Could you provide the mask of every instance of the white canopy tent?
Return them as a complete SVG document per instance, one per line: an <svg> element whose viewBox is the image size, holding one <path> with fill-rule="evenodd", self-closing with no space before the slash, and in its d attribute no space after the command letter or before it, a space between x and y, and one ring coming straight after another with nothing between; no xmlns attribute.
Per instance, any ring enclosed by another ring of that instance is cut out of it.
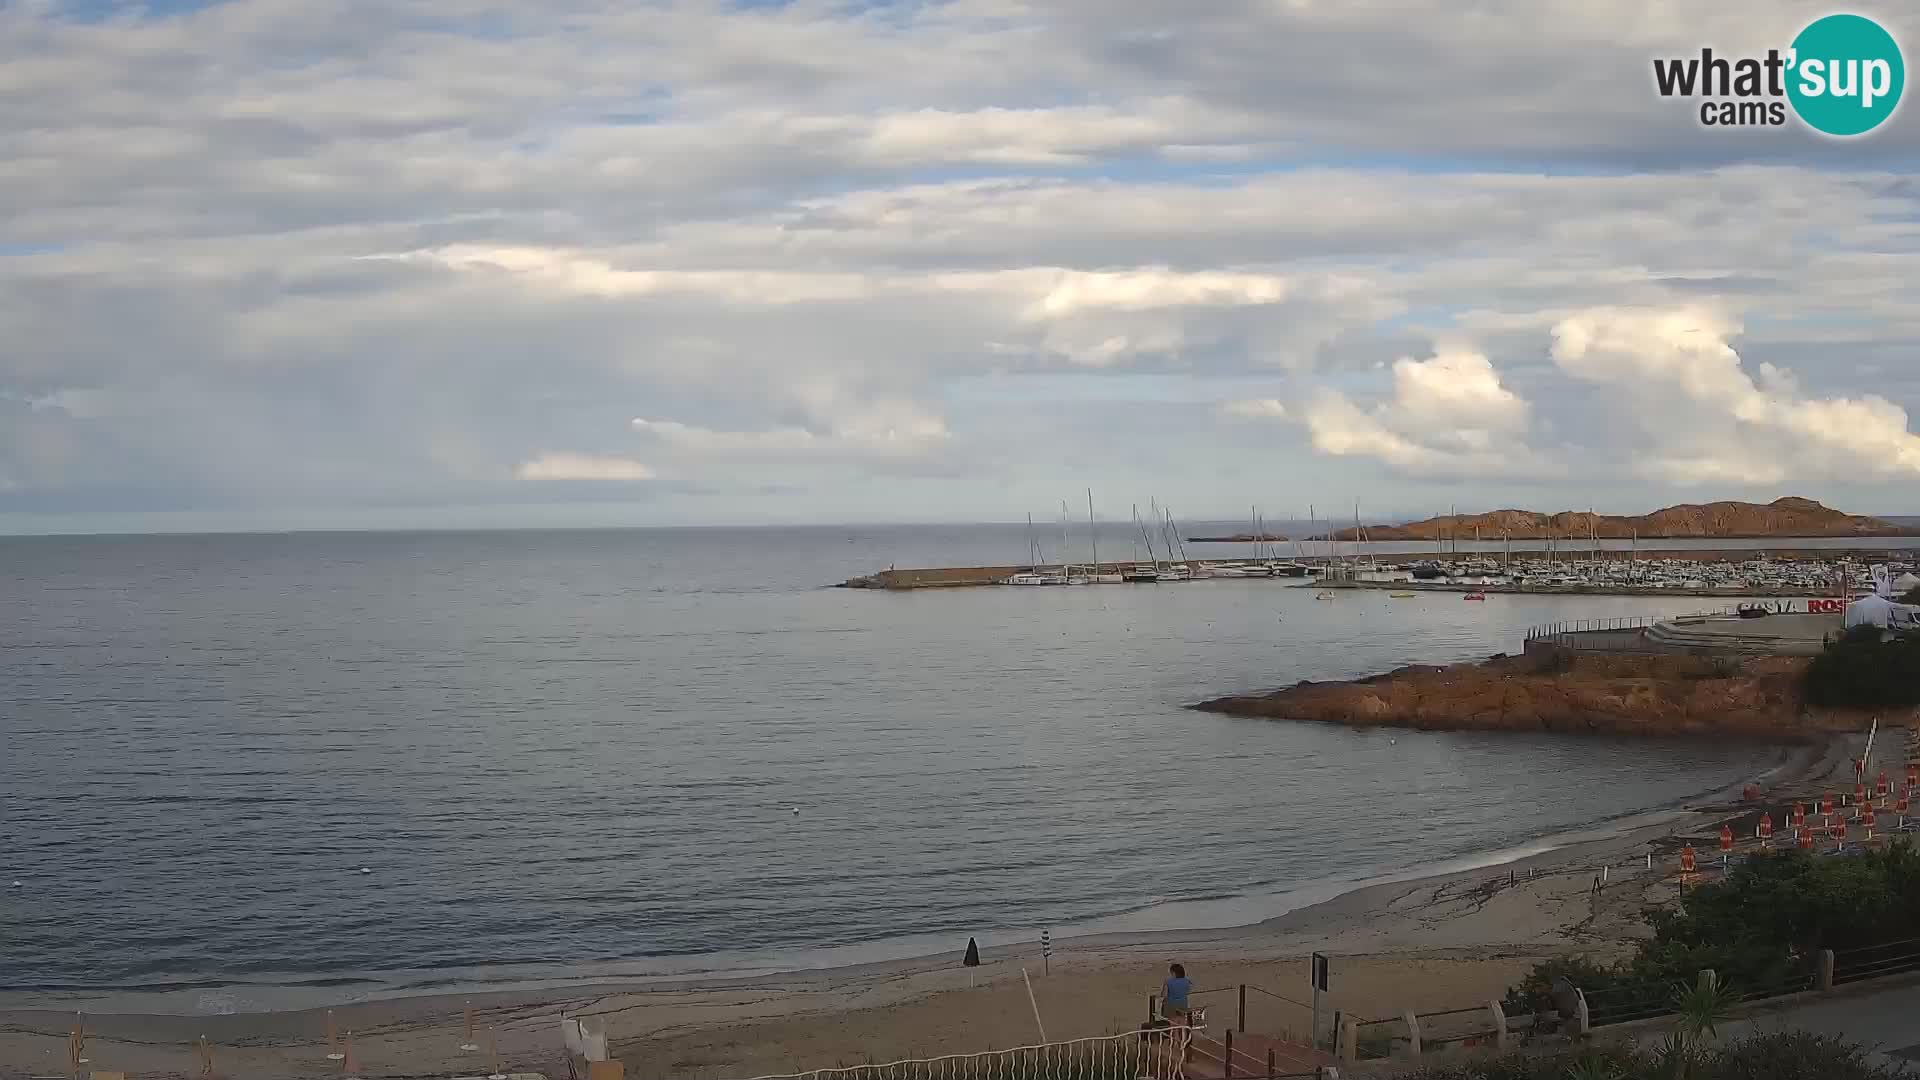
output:
<svg viewBox="0 0 1920 1080"><path fill-rule="evenodd" d="M1920 623L1920 605L1899 604L1879 595L1869 594L1849 603L1845 609L1843 624L1847 629L1864 624L1884 628L1911 628Z"/></svg>

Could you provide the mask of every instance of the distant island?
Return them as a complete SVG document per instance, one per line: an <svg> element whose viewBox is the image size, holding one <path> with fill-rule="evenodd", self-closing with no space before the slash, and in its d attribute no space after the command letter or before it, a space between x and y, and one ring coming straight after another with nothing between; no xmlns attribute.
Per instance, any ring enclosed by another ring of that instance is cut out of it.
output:
<svg viewBox="0 0 1920 1080"><path fill-rule="evenodd" d="M1472 515L1444 515L1406 524L1343 529L1314 539L1354 540L1385 541L1434 541L1450 539L1584 539L1591 537L1612 539L1812 537L1854 537L1920 535L1920 531L1879 519L1843 513L1806 498L1784 497L1766 504L1731 501L1674 505L1639 516L1600 515L1585 511L1565 511L1553 514L1507 509Z"/></svg>

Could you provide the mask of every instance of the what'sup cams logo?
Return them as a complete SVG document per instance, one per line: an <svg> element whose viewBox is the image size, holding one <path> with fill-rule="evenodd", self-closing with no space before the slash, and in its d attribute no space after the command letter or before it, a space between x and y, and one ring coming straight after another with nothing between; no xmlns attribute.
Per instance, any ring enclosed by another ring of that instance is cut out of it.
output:
<svg viewBox="0 0 1920 1080"><path fill-rule="evenodd" d="M1832 14L1803 27L1787 50L1769 49L1764 57L1728 58L1703 47L1698 57L1654 59L1654 82L1660 96L1703 99L1698 107L1699 122L1706 127L1784 126L1788 121L1788 105L1803 124L1827 136L1848 137L1866 134L1883 124L1896 110L1904 88L1904 61L1897 41L1873 19L1851 14Z"/></svg>

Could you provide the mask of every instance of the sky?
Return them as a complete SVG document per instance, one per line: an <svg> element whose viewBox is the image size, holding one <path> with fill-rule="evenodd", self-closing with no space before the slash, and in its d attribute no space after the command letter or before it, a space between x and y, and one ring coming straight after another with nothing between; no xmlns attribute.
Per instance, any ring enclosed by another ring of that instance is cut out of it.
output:
<svg viewBox="0 0 1920 1080"><path fill-rule="evenodd" d="M1857 512L1919 512L1920 106L1909 101L1873 133L1842 141L1799 127L1703 128L1694 105L1654 93L1654 57L1766 53L1830 8L1780 0L956 0L952 2L628 0L130 3L0 2L0 532L1016 520L1094 495L1105 517L1155 496L1185 517L1300 516L1310 503L1384 518L1503 506L1636 512L1675 502L1805 495ZM1904 41L1920 41L1920 13L1862 8Z"/></svg>

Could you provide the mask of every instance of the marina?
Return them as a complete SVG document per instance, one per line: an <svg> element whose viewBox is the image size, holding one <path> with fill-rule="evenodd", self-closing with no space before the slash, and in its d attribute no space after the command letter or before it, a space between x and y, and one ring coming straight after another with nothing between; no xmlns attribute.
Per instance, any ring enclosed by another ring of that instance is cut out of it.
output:
<svg viewBox="0 0 1920 1080"><path fill-rule="evenodd" d="M1551 558L1544 553L1456 556L1418 560L1367 555L1309 559L1160 560L1073 564L1044 564L888 569L844 580L839 587L888 590L1005 585L1137 585L1250 579L1323 590L1383 590L1399 600L1434 593L1460 594L1471 600L1502 593L1584 595L1736 597L1846 596L1873 590L1871 566L1885 565L1897 593L1920 587L1920 561L1905 552L1848 551L1829 557L1782 558L1769 553L1747 553L1734 557L1700 558L1692 551L1664 552L1657 557Z"/></svg>

